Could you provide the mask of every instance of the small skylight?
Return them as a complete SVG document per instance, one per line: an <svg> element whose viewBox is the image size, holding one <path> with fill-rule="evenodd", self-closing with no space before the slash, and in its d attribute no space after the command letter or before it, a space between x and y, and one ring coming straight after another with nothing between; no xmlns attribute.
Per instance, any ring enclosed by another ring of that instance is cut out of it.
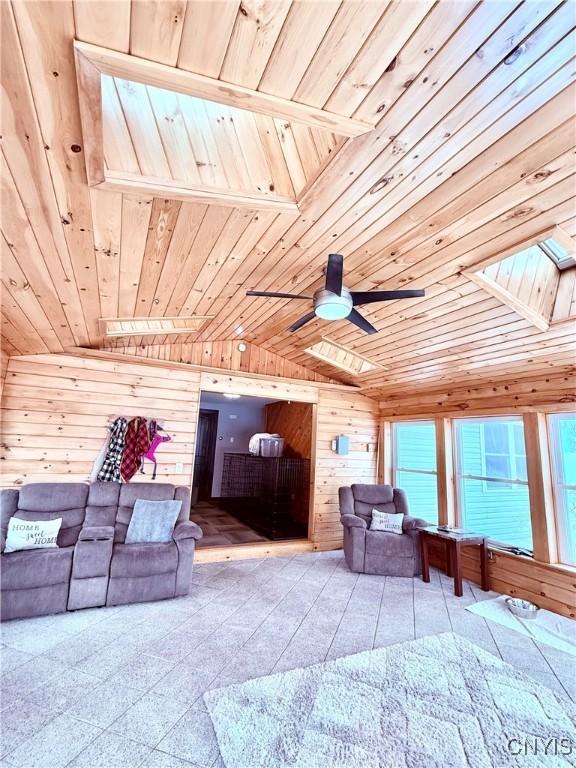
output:
<svg viewBox="0 0 576 768"><path fill-rule="evenodd" d="M576 266L576 261L574 252L570 252L560 243L553 237L550 237L537 244L540 249L552 260L559 270L563 270Z"/></svg>
<svg viewBox="0 0 576 768"><path fill-rule="evenodd" d="M369 359L360 355L345 347L323 336L321 341L304 350L308 354L328 364L341 369L355 376L361 375L382 367Z"/></svg>
<svg viewBox="0 0 576 768"><path fill-rule="evenodd" d="M104 318L100 320L105 337L139 336L185 334L199 332L214 316L203 316L165 317L110 318Z"/></svg>

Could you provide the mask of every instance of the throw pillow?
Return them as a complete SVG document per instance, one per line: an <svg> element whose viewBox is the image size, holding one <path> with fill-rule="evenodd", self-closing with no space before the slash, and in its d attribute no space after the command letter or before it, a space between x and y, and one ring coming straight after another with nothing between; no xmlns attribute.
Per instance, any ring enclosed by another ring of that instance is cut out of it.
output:
<svg viewBox="0 0 576 768"><path fill-rule="evenodd" d="M53 520L32 521L24 520L14 517L10 517L8 525L4 554L23 550L46 548L57 548L57 538L62 522L62 518L57 518Z"/></svg>
<svg viewBox="0 0 576 768"><path fill-rule="evenodd" d="M383 531L396 534L403 534L403 522L405 515L402 513L388 513L373 509L370 530Z"/></svg>
<svg viewBox="0 0 576 768"><path fill-rule="evenodd" d="M180 512L182 502L178 500L157 501L137 499L135 503L132 515L126 535L125 543L159 543L171 541L175 524Z"/></svg>

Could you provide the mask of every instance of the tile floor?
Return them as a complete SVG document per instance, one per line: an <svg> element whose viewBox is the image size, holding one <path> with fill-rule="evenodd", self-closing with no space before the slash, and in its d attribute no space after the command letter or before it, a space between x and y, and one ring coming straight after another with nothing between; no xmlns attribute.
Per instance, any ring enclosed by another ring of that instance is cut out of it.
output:
<svg viewBox="0 0 576 768"><path fill-rule="evenodd" d="M347 570L340 551L195 566L193 592L186 598L150 604L88 610L51 617L14 621L2 625L1 685L2 725L1 766L56 768L223 768L202 693L210 688L434 633L456 631L564 695L576 696L575 659L464 610L468 603L495 596L467 583L463 599L453 597L450 580L435 571L428 586L416 579L356 575Z"/></svg>
<svg viewBox="0 0 576 768"><path fill-rule="evenodd" d="M270 540L242 522L228 512L209 502L199 502L194 507L191 514L191 519L201 527L204 534L202 539L197 544L198 549L213 546L227 546L235 544L242 544L266 541Z"/></svg>

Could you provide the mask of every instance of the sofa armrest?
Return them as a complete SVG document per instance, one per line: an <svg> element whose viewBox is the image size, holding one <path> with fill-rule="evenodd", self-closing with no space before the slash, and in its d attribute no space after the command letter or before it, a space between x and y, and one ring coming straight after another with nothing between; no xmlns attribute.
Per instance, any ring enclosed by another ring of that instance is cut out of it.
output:
<svg viewBox="0 0 576 768"><path fill-rule="evenodd" d="M173 538L176 541L183 539L194 538L192 539L198 540L203 537L202 529L192 521L186 521L177 524L174 529Z"/></svg>
<svg viewBox="0 0 576 768"><path fill-rule="evenodd" d="M82 528L79 535L79 541L95 541L110 540L114 538L114 526L87 526Z"/></svg>
<svg viewBox="0 0 576 768"><path fill-rule="evenodd" d="M407 531L424 528L428 527L430 524L426 521L422 519L413 517L406 515L403 521L403 531Z"/></svg>
<svg viewBox="0 0 576 768"><path fill-rule="evenodd" d="M351 528L353 527L365 529L367 528L367 523L361 518L355 515L351 514L343 514L340 519L342 524L346 527Z"/></svg>

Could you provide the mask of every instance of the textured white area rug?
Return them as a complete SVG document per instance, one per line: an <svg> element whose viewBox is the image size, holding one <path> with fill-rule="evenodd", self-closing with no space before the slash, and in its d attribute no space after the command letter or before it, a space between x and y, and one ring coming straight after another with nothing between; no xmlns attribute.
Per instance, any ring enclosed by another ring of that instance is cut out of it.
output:
<svg viewBox="0 0 576 768"><path fill-rule="evenodd" d="M358 654L306 668L276 674L208 692L203 696L213 722L225 768L465 768L503 768L507 766L576 766L576 713L568 700L562 702L550 690L459 636L449 633ZM543 753L546 745L551 756L551 738L556 755L549 757Z"/></svg>
<svg viewBox="0 0 576 768"><path fill-rule="evenodd" d="M467 610L486 619L494 621L527 636L565 652L576 656L576 621L559 615L541 608L536 618L532 620L522 620L511 613L505 602L507 596L501 596L494 599L481 601L465 607Z"/></svg>

